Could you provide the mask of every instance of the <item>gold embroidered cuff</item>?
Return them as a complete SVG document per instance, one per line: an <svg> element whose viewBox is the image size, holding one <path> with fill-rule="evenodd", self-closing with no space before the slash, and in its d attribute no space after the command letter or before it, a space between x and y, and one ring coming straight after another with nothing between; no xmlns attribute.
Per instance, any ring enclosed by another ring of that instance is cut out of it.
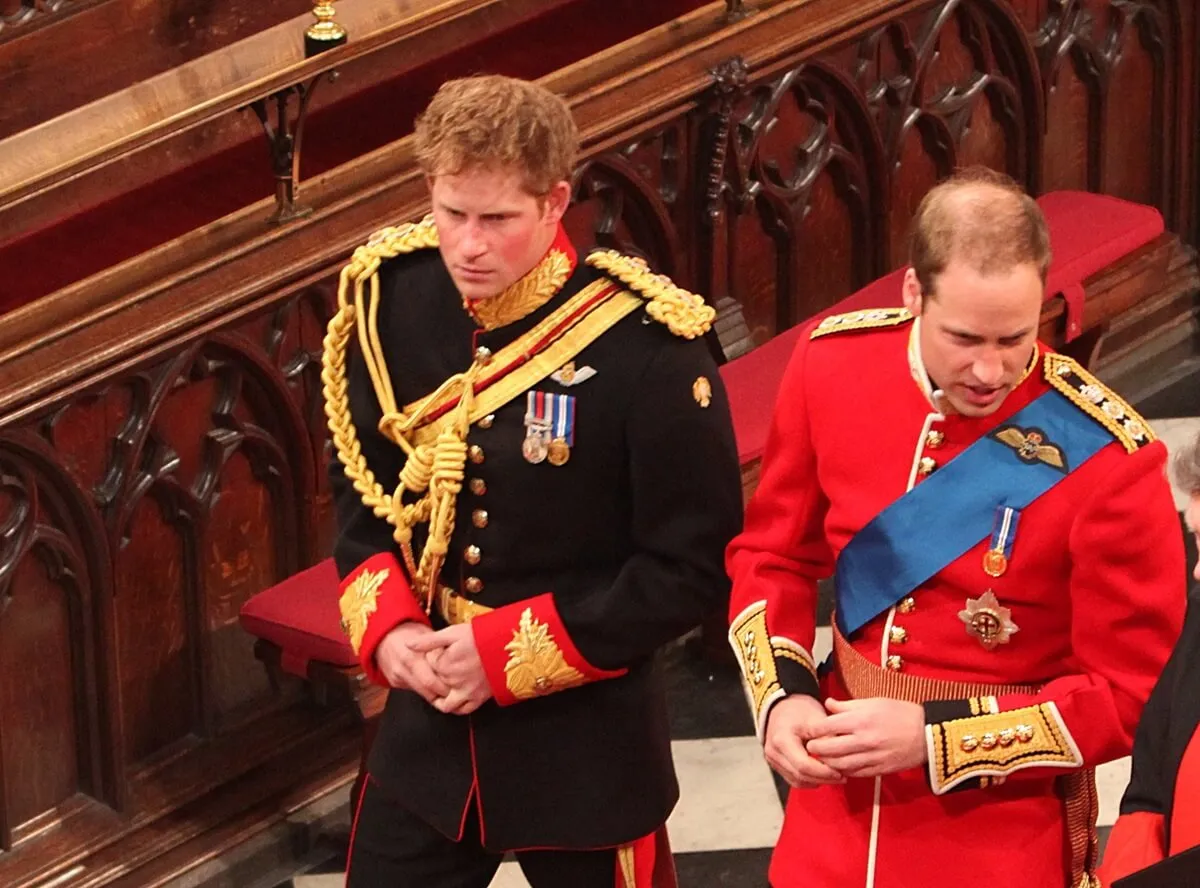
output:
<svg viewBox="0 0 1200 888"><path fill-rule="evenodd" d="M819 692L815 668L811 654L801 645L787 637L769 635L766 618L766 601L754 603L735 618L730 629L729 638L742 670L751 699L757 734L762 740L771 705L789 694L800 693L818 696Z"/></svg>
<svg viewBox="0 0 1200 888"><path fill-rule="evenodd" d="M934 793L940 795L972 779L1004 778L1017 771L1031 767L1080 768L1083 764L1082 757L1055 704L1051 702L998 713L995 698L984 697L968 700L972 712L978 715L929 724L926 728L930 782Z"/></svg>

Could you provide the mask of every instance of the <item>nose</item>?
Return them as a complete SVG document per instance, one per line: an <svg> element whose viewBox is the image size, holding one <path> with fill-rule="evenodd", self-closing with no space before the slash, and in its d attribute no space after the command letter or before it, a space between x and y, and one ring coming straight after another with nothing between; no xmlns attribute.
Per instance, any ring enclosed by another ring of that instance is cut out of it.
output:
<svg viewBox="0 0 1200 888"><path fill-rule="evenodd" d="M460 242L460 248L465 259L472 260L482 257L487 251L487 243L479 226L473 223L468 223L463 230Z"/></svg>
<svg viewBox="0 0 1200 888"><path fill-rule="evenodd" d="M1004 379L1004 365L1001 356L995 352L989 351L981 354L977 357L972 366L972 373L981 385L992 387L998 387Z"/></svg>

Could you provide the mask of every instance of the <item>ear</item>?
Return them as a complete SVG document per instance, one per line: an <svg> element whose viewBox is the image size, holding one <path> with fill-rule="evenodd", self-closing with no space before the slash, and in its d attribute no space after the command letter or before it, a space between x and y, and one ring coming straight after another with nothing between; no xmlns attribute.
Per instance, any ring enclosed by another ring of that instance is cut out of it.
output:
<svg viewBox="0 0 1200 888"><path fill-rule="evenodd" d="M923 305L922 287L913 268L909 267L906 271L902 286L902 296L904 307L908 309L914 317L920 316Z"/></svg>
<svg viewBox="0 0 1200 888"><path fill-rule="evenodd" d="M569 206L571 194L571 188L569 183L564 180L556 183L552 186L545 199L545 205L544 220L549 224L557 225L562 218Z"/></svg>

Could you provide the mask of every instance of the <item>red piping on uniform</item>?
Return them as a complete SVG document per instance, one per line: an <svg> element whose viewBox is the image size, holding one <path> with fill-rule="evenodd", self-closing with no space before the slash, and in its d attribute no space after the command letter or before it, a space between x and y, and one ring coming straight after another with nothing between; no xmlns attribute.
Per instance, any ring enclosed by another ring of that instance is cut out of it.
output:
<svg viewBox="0 0 1200 888"><path fill-rule="evenodd" d="M611 297L618 290L617 286L613 284L593 297L562 321L531 349L520 355L509 364L487 377L476 382L473 387L473 393L478 394L529 361L559 338L570 328L601 303ZM459 401L452 399L423 416L420 426L425 426L449 412Z"/></svg>
<svg viewBox="0 0 1200 888"><path fill-rule="evenodd" d="M355 810L347 853L347 860L344 885L349 885L350 868L353 854L356 835L363 804L371 779L369 772L363 782Z"/></svg>

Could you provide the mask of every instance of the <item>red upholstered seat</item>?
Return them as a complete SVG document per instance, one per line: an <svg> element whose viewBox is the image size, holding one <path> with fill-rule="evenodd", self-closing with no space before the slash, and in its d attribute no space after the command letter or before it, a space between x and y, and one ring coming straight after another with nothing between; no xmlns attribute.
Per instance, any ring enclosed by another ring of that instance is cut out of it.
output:
<svg viewBox="0 0 1200 888"><path fill-rule="evenodd" d="M1155 208L1086 192L1063 191L1049 193L1038 199L1049 226L1053 258L1046 289L1047 299L1062 295L1067 303L1067 341L1082 333L1083 280L1159 237L1165 229L1161 215ZM779 383L804 323L781 333L762 346L722 366L721 373L729 395L740 461L744 465L763 454ZM816 318L871 308L901 306L901 287L905 269L901 268L888 274L820 313Z"/></svg>
<svg viewBox="0 0 1200 888"><path fill-rule="evenodd" d="M1038 199L1049 226L1053 260L1047 283L1047 299L1062 295L1067 305L1066 339L1070 341L1082 333L1083 281L1125 256L1155 240L1165 231L1164 219L1156 208L1104 195L1073 191L1050 192Z"/></svg>
<svg viewBox="0 0 1200 888"><path fill-rule="evenodd" d="M340 667L356 667L358 660L341 628L338 601L339 578L332 558L294 575L254 596L244 604L240 612L240 623L246 631L279 647L283 653L283 665L289 672L304 676L309 662L321 662Z"/></svg>

